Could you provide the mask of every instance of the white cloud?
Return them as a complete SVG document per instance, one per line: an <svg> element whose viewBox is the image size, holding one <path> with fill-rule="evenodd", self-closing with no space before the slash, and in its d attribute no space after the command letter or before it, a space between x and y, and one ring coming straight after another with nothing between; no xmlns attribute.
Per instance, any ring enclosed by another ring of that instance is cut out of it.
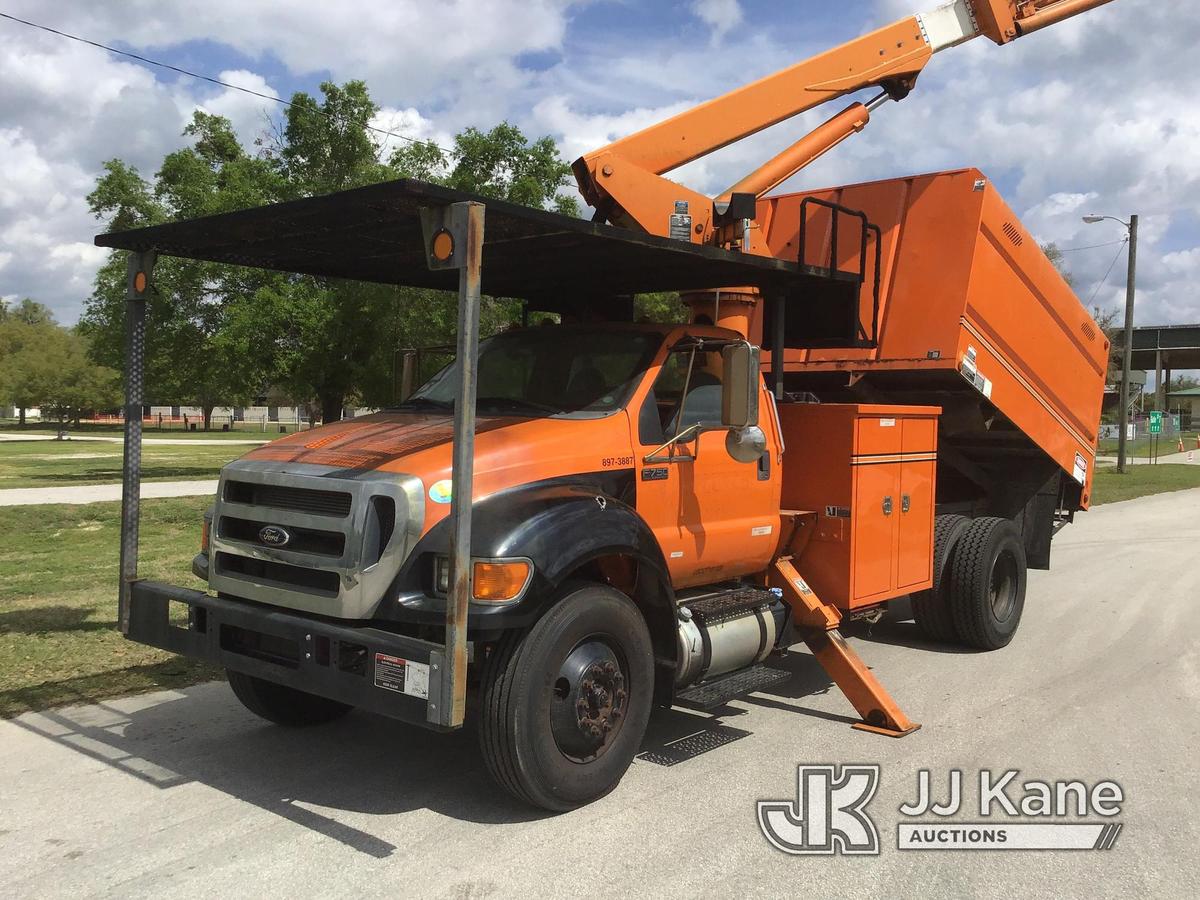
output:
<svg viewBox="0 0 1200 900"><path fill-rule="evenodd" d="M827 4L823 26L788 27L766 17L744 15L738 2L699 0L677 10L679 20L647 33L609 33L593 19L571 40L571 16L594 0L446 0L371 0L346 8L316 0L271 4L218 0L196 5L129 3L11 1L10 11L104 41L117 41L170 61L183 41L213 41L246 55L243 67L220 73L222 78L264 93L290 92L296 82L263 77L282 68L297 78L366 79L382 108L376 126L447 145L464 125L488 127L507 117L531 134L553 133L569 159L826 48L830 28L847 38L936 1L877 0L862 21L851 21L841 4ZM877 111L869 127L784 186L790 190L976 164L1004 186L1005 197L1039 238L1070 248L1120 240L1120 226L1083 226L1083 212L1143 215L1138 322L1200 320L1200 223L1200 115L1193 101L1200 88L1193 47L1200 45L1200 12L1193 5L1124 0L1003 48L982 39L934 59L910 98ZM231 117L247 145L280 104L147 69L96 50L5 23L0 30L0 226L0 295L30 294L49 301L66 322L75 317L96 268L90 238L97 229L84 200L104 159L120 155L151 175L166 152L183 144L182 130L196 106ZM671 175L699 191L719 192L841 107L834 103L698 161ZM1067 259L1084 293L1090 293L1118 247L1072 252ZM1096 302L1114 306L1122 301L1124 268L1119 259ZM723 49L678 39L681 26L699 19ZM557 50L562 61L538 71L521 67L521 56Z"/></svg>
<svg viewBox="0 0 1200 900"><path fill-rule="evenodd" d="M693 0L691 7L692 13L712 29L712 39L714 44L721 40L728 32L743 21L743 12L738 0Z"/></svg>

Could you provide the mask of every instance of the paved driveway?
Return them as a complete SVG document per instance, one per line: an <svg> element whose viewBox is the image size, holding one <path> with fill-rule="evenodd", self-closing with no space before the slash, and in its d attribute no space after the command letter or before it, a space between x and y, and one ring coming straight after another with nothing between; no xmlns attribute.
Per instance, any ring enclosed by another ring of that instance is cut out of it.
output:
<svg viewBox="0 0 1200 900"><path fill-rule="evenodd" d="M1200 659L1195 631L1200 537L1200 490L1104 506L1083 516L1056 539L1053 573L1032 573L1025 621L1015 642L1004 651L983 655L924 645L908 621L885 622L852 642L923 730L899 741L850 730L850 708L805 651L781 661L795 676L781 689L735 702L718 718L671 710L655 716L645 747L655 750L697 730L723 728L746 732L739 740L671 767L637 760L616 792L588 808L553 818L522 807L493 789L475 751L472 731L441 736L362 714L303 733L268 726L241 709L221 683L0 722L0 874L7 896L319 896L412 895L424 897L995 896L1197 896L1196 762L1200 736ZM930 767L939 784L950 767L1020 769L1022 778L1116 779L1126 791L1121 838L1108 852L1023 853L903 852L895 850L898 805L914 797L916 770ZM790 858L771 848L756 827L755 800L794 797L796 763L877 762L884 768L880 790L870 807L882 834L883 854L873 858Z"/></svg>

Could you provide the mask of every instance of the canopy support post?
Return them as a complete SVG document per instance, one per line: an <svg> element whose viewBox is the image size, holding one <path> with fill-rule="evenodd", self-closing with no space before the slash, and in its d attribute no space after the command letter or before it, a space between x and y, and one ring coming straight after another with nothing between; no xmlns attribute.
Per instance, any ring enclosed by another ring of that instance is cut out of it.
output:
<svg viewBox="0 0 1200 900"><path fill-rule="evenodd" d="M435 694L432 683L426 720L451 729L463 725L465 713L466 678L468 663L467 626L471 594L471 537L480 300L485 205L471 201L420 210L428 261L431 269L458 268L460 273L456 361L458 373L458 392L454 412L450 517L451 531L449 584L445 622L445 643L440 672L435 655L429 680L441 682Z"/></svg>
<svg viewBox="0 0 1200 900"><path fill-rule="evenodd" d="M125 325L125 391L120 560L120 581L118 624L122 634L128 634L130 621L130 599L132 583L137 579L139 532L142 423L144 396L145 337L146 303L157 253L150 251L131 251L128 256Z"/></svg>

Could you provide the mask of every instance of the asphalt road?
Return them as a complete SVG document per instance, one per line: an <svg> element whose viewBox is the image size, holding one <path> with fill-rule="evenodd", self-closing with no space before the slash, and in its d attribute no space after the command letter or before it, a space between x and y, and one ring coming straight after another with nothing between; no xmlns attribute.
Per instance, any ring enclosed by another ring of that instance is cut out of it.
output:
<svg viewBox="0 0 1200 900"><path fill-rule="evenodd" d="M700 729L726 727L748 732L737 741L670 767L637 760L616 792L586 809L552 818L512 803L492 787L475 751L472 731L443 737L362 714L300 734L256 721L219 683L0 722L0 881L7 896L355 896L405 893L431 897L640 896L1198 896L1196 779L1200 694L1195 605L1200 592L1200 490L1108 505L1082 516L1056 540L1052 573L1032 573L1024 624L1010 648L985 655L922 644L909 621L886 621L851 641L923 730L899 741L850 730L850 709L805 651L780 662L796 674L782 689L733 703L719 718L674 711L656 716L645 747L653 749ZM1021 770L1021 778L1115 780L1126 790L1122 833L1113 850L1066 852L903 852L896 849L897 806L915 796L915 771L929 767L940 784L951 766L962 768L973 782L980 767ZM755 800L794 798L796 763L881 763L883 783L869 808L882 834L882 855L870 858L791 857L768 846L756 823Z"/></svg>

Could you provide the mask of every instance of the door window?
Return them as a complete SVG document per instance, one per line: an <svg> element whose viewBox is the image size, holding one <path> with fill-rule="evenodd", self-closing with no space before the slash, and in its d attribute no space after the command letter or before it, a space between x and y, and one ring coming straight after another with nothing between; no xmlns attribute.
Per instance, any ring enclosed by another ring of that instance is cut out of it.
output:
<svg viewBox="0 0 1200 900"><path fill-rule="evenodd" d="M691 347L670 352L639 413L639 439L642 445L659 445L696 424L720 425L722 401L722 359L719 351L694 351Z"/></svg>

